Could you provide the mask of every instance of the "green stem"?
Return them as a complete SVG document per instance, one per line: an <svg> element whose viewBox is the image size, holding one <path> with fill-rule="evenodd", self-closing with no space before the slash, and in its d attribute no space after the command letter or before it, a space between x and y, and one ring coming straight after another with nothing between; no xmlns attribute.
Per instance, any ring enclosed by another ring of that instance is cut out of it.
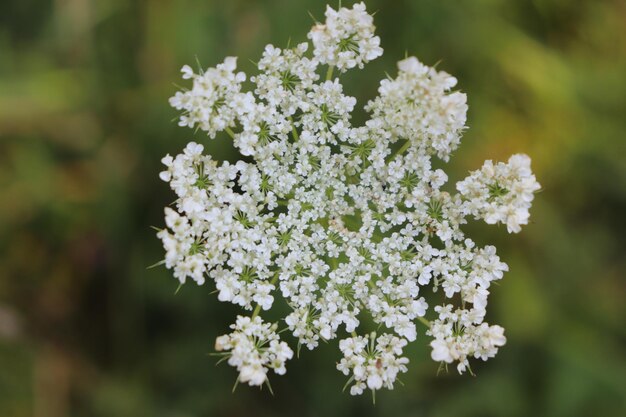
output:
<svg viewBox="0 0 626 417"><path fill-rule="evenodd" d="M332 271L336 270L338 266L338 259L333 257L329 257L328 261L332 269Z"/></svg>
<svg viewBox="0 0 626 417"><path fill-rule="evenodd" d="M422 323L429 328L431 327L431 322L422 317L418 317L418 320Z"/></svg>
<svg viewBox="0 0 626 417"><path fill-rule="evenodd" d="M396 152L391 154L388 158L387 162L389 162L393 160L396 156L404 154L410 146L411 145L411 141L409 140L407 140Z"/></svg>
<svg viewBox="0 0 626 417"><path fill-rule="evenodd" d="M257 304L255 308L251 317L252 320L257 317L260 312L261 308L261 305L259 304Z"/></svg>
<svg viewBox="0 0 626 417"><path fill-rule="evenodd" d="M352 331L351 334L352 337L355 338L357 337L357 335L355 331Z"/></svg>
<svg viewBox="0 0 626 417"><path fill-rule="evenodd" d="M328 69L326 75L326 81L328 81L332 79L334 68L335 67L331 65Z"/></svg>
<svg viewBox="0 0 626 417"><path fill-rule="evenodd" d="M289 121L291 122L292 128L292 133L294 138L295 139L293 140L297 142L299 140L299 136L296 129L293 119L290 115L289 117Z"/></svg>
<svg viewBox="0 0 626 417"><path fill-rule="evenodd" d="M235 137L235 133L229 128L231 127L227 127L226 126L225 131L233 140Z"/></svg>

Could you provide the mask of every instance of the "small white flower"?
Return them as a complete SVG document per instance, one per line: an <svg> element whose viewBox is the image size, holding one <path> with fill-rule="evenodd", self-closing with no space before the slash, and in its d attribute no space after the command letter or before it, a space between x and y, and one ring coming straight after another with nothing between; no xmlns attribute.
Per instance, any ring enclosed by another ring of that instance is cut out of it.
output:
<svg viewBox="0 0 626 417"><path fill-rule="evenodd" d="M188 65L184 65L181 69L182 74L183 72L182 78L184 79L188 79L192 78L194 74L192 68Z"/></svg>
<svg viewBox="0 0 626 417"><path fill-rule="evenodd" d="M452 363L450 362L454 361L447 343L443 340L435 339L430 344L433 350L432 351L431 356L434 361L441 362Z"/></svg>

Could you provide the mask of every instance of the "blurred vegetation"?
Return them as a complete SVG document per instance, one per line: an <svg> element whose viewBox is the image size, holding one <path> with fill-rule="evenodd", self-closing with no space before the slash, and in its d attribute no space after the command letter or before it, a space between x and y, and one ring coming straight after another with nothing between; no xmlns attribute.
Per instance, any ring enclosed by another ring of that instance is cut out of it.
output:
<svg viewBox="0 0 626 417"><path fill-rule="evenodd" d="M87 0L3 0L0 4L0 417L110 416L438 416L626 416L626 96L626 3L619 0L426 0L370 1L385 51L384 57L351 74L347 89L363 103L375 93L379 79L408 52L455 75L469 98L469 131L449 171L454 182L487 159L503 160L516 151L528 153L543 188L532 211L532 223L519 235L508 236L504 229L472 224L473 237L483 244L494 243L511 270L491 296L492 322L505 326L509 342L494 361L473 364L478 376L439 375L422 338L410 348L410 371L394 391L379 393L375 407L367 395L356 399L341 391L345 378L333 368L339 354L332 344L290 362L287 376L272 378L275 396L242 385L231 395L236 372L206 356L238 310L218 302L209 287L187 285L175 296L176 282L165 269L145 269L163 256L161 246L149 226L163 224L163 208L174 196L158 178L161 156L179 151L193 137L219 158L237 159L225 137L211 141L170 121L177 115L167 104L182 65L196 60L211 67L228 55L239 55L241 67L249 72L266 42L282 46L290 39L303 41L312 22L307 11L322 19L325 2L299 0L231 1Z"/></svg>

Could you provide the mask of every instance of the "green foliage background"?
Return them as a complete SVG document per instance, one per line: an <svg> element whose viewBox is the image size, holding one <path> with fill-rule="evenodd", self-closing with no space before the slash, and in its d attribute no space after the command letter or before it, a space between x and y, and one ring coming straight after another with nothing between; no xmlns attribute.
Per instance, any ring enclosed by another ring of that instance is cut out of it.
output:
<svg viewBox="0 0 626 417"><path fill-rule="evenodd" d="M473 365L478 377L439 374L422 338L409 349L410 369L394 392L380 392L374 407L369 396L355 398L341 391L345 378L333 368L339 353L334 343L289 362L287 376L271 378L275 396L242 385L231 395L236 372L206 356L238 311L217 301L210 286L187 285L175 296L176 282L165 269L145 269L163 256L160 244L149 226L163 224L163 208L174 196L158 178L162 155L179 152L190 139L202 142L217 158L238 158L226 137L212 141L172 122L177 113L166 104L179 81L179 67L196 60L211 67L228 55L239 55L241 68L250 72L264 45L304 40L312 21L307 11L322 19L325 2L298 0L180 0L3 0L0 4L0 417L110 416L397 416L626 416L626 408L626 58L626 3L618 0L427 0L367 1L375 17L385 56L349 76L346 89L362 103L374 94L384 71L395 73L395 63L408 52L455 75L469 98L469 129L448 170L453 183L487 159L503 160L516 151L530 154L542 189L532 210L532 222L520 235L507 235L505 229L471 224L472 236L482 244L493 243L512 270L491 294L491 321L505 326L509 342L493 361Z"/></svg>

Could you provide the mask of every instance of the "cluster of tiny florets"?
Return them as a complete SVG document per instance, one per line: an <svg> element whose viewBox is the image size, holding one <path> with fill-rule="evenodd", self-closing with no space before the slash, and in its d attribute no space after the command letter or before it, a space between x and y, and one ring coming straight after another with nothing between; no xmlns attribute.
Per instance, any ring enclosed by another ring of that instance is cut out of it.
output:
<svg viewBox="0 0 626 417"><path fill-rule="evenodd" d="M341 8L337 11L327 6L325 14L325 23L318 23L311 30L308 35L314 45L314 57L319 64L333 66L343 72L355 67L363 68L364 64L377 58L384 52L380 46L380 38L374 35L373 17L366 11L364 3L356 3L352 9Z"/></svg>
<svg viewBox="0 0 626 417"><path fill-rule="evenodd" d="M453 187L445 187L449 177L431 164L433 157L446 162L458 147L466 124L466 95L452 90L457 79L409 57L398 63L398 76L381 81L377 96L365 106L371 117L364 125L354 125L350 117L356 105L332 71L360 67L382 54L371 17L361 2L350 9L326 10L326 22L315 25L308 36L312 42L281 49L268 44L257 64L259 74L249 78L251 91L244 91L246 75L237 71L235 57L197 74L185 65L182 78L194 80L192 90L176 93L169 103L181 112L180 125L202 130L212 139L219 131L228 134L246 161L220 162L203 153L203 146L191 141L180 155L165 157L161 179L169 183L177 198L174 205L165 209L166 228L158 232L166 253L164 263L182 284L188 279L213 286L219 300L239 305L250 314L238 317L231 333L218 337L215 348L239 373L238 381L258 386L266 382L269 368L282 375L294 353L283 338L290 334L296 348L315 349L321 342L339 338L340 359L336 368L348 376L351 394L393 387L398 375L407 371L408 359L402 356L403 348L420 334L431 336L432 359L445 364L455 362L460 373L469 368L468 358L489 359L506 342L502 327L484 322L490 286L508 270L492 246L479 247L461 230L468 217L506 225L509 232L518 232L528 221L530 204L539 186L530 169L530 157L514 154L507 163L487 163ZM283 318L273 323L265 323L260 316L279 303ZM427 303L427 289L439 295Z"/></svg>
<svg viewBox="0 0 626 417"><path fill-rule="evenodd" d="M236 57L227 57L223 63L214 68L210 68L203 73L194 74L192 69L186 64L182 69L183 79L193 79L193 86L191 90L177 93L170 100L170 104L176 109L184 112L179 121L179 126L197 127L207 132L210 137L214 138L216 133L235 125L236 118L241 116L253 104L253 97L249 94L240 94L241 84L247 78L243 72L236 73Z"/></svg>
<svg viewBox="0 0 626 417"><path fill-rule="evenodd" d="M344 356L338 364L337 369L347 376L352 374L347 384L352 384L350 391L352 395L360 395L366 387L374 391L383 388L393 389L393 385L399 373L405 373L408 369L406 365L410 360L401 356L404 348L407 344L406 340L388 334L384 334L377 338L375 332L370 335L350 337L339 341L339 347Z"/></svg>
<svg viewBox="0 0 626 417"><path fill-rule="evenodd" d="M381 81L378 97L368 103L366 110L370 111L375 119L380 120L384 129L390 132L394 139L402 138L415 144L422 153L435 155L444 161L448 161L450 154L459 146L461 135L465 127L467 107L465 93L449 92L457 83L457 79L442 71L438 71L421 63L413 56L398 62L399 73L396 78Z"/></svg>
<svg viewBox="0 0 626 417"><path fill-rule="evenodd" d="M229 364L237 368L239 372L239 381L251 385L262 385L266 380L266 373L271 367L277 375L286 373L285 362L293 357L293 350L284 342L280 341L276 332L277 324L264 323L259 316L254 318L238 316L235 324L231 326L233 332L216 338L215 347L217 352L227 351L224 354L227 358Z"/></svg>
<svg viewBox="0 0 626 417"><path fill-rule="evenodd" d="M457 189L466 201L464 208L466 213L483 220L489 224L501 223L506 225L509 233L518 233L521 229L521 225L527 225L530 216L529 211L535 193L540 187L531 171L530 165L531 159L526 155L518 154L510 157L508 163L486 161L481 169L473 172L464 180L457 184Z"/></svg>

